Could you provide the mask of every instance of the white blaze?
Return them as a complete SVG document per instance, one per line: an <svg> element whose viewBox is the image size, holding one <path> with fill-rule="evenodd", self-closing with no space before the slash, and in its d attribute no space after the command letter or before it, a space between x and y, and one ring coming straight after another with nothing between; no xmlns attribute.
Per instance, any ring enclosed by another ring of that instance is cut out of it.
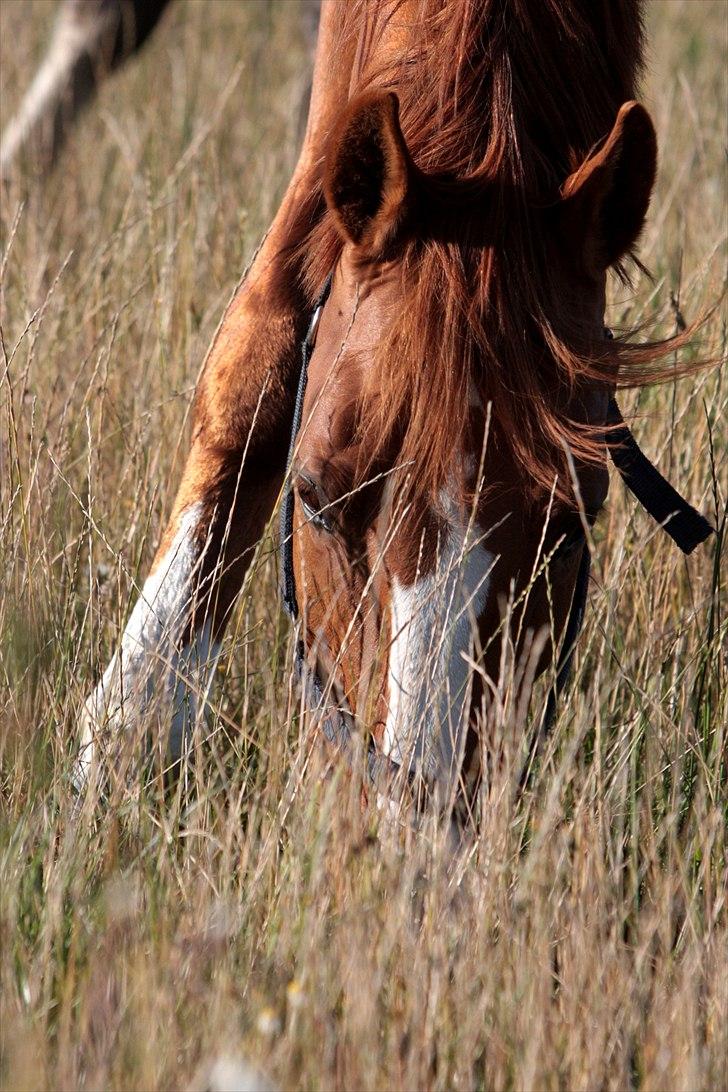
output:
<svg viewBox="0 0 728 1092"><path fill-rule="evenodd" d="M197 574L200 551L195 533L202 506L196 503L184 512L170 548L146 581L123 634L119 648L112 658L100 682L85 704L82 744L76 775L78 783L85 783L92 757L95 733L100 729L115 731L132 726L150 707L153 699L168 709L171 717L169 748L171 757L179 758L185 740L206 698L220 645L212 641L209 621L193 633L191 642L180 645L181 635L188 625L191 595Z"/></svg>
<svg viewBox="0 0 728 1092"><path fill-rule="evenodd" d="M469 669L466 657L471 651L475 623L484 606L494 555L472 542L476 534L454 525L441 545L433 572L407 587L395 578L392 586L391 631L388 683L388 714L382 749L398 763L421 770L426 776L436 778L450 791L459 772L469 712Z"/></svg>

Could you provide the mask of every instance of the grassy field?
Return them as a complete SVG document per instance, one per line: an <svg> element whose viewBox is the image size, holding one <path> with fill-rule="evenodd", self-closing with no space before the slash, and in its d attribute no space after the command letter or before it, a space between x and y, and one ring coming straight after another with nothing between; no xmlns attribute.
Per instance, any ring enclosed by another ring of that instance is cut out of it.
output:
<svg viewBox="0 0 728 1092"><path fill-rule="evenodd" d="M279 1088L402 1089L723 1089L728 1083L726 788L728 740L725 560L718 537L686 561L615 482L598 533L594 581L572 689L541 769L520 801L508 772L524 728L506 706L491 743L501 754L472 853L453 876L439 831L377 835L377 816L362 813L355 795L320 777L291 709L289 636L277 602L275 561L266 545L246 584L219 670L216 717L198 756L191 792L166 798L151 785L75 814L70 786L78 710L111 651L165 521L185 450L187 413L198 370L222 309L275 208L296 156L307 49L293 5L205 1L179 4L142 56L102 91L48 181L19 179L2 194L0 318L4 348L0 397L0 1084L4 1089L203 1088L219 1059L244 1058ZM650 6L650 67L644 97L655 118L661 150L659 181L641 254L655 277L612 293L607 320L668 333L721 297L726 259L726 6L721 0L665 0ZM728 494L728 391L719 370L629 399L640 441L677 486L715 521L722 521ZM0 123L6 121L46 43L52 5L5 0L0 5ZM696 339L695 356L725 357L727 313L719 307Z"/></svg>

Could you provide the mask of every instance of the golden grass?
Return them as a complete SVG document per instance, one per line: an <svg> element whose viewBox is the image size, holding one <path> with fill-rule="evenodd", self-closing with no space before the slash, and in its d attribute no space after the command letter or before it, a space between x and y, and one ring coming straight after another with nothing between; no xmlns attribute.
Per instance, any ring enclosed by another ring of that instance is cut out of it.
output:
<svg viewBox="0 0 728 1092"><path fill-rule="evenodd" d="M295 158L306 47L290 4L181 4L140 59L103 90L47 182L23 179L3 195L1 318L5 351L0 400L0 777L1 1083L4 1088L175 1088L204 1085L206 1066L223 1054L243 1056L283 1088L722 1089L728 1082L726 799L727 701L725 564L716 538L686 562L614 482L606 517L599 526L595 578L572 689L544 761L523 799L516 801L511 770L523 729L506 711L490 745L501 756L472 853L453 877L439 830L377 834L377 816L361 814L356 794L320 777L291 712L289 638L276 597L275 563L265 548L245 588L220 668L219 713L199 751L191 789L168 798L144 784L75 815L69 781L81 702L111 650L160 531L184 453L186 416L198 368L227 297L275 208ZM668 1L650 8L651 67L646 94L662 147L659 182L641 255L657 279L615 291L608 319L673 330L680 312L690 321L721 294L726 255L726 7L722 2ZM717 521L724 517L728 479L728 397L719 372L641 395L637 435L678 487ZM5 122L44 46L51 6L4 1L0 7L0 122ZM700 333L695 354L724 358L727 316L719 308Z"/></svg>

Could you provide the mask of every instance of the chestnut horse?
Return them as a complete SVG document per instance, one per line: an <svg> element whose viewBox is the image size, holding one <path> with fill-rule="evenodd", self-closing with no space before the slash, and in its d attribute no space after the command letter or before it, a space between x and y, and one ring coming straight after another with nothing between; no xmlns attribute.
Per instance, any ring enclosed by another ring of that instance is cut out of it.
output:
<svg viewBox="0 0 728 1092"><path fill-rule="evenodd" d="M153 709L172 759L180 755L192 724L201 716L222 635L254 549L287 482L282 538L285 599L300 626L299 659L330 738L345 748L358 732L370 734L372 765L434 789L440 802L452 806L467 771L478 771L477 726L509 658L524 689L551 663L564 668L577 631L588 574L589 527L606 499L610 434L624 442L623 475L646 498L655 480L640 478L640 457L614 413L614 389L661 378L661 360L677 343L641 344L605 335L606 273L624 273L645 220L656 170L656 138L647 111L634 100L643 55L639 0L323 0L309 120L300 159L277 216L216 334L196 393L191 448L168 527L116 653L86 706L79 780L94 766L99 743L128 741L133 752ZM694 521L682 544L688 550L709 532L692 510L680 518ZM671 517L671 493L650 507L664 521Z"/></svg>

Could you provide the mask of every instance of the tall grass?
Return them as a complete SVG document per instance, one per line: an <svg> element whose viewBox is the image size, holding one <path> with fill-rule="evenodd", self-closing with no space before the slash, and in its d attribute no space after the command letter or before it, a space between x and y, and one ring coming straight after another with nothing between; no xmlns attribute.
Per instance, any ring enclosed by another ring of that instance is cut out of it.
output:
<svg viewBox="0 0 728 1092"><path fill-rule="evenodd" d="M511 773L524 726L505 709L487 745L498 757L472 852L452 870L446 838L433 826L382 830L339 770L327 778L295 711L288 630L281 619L270 543L263 543L226 641L213 721L189 777L171 796L142 783L75 811L70 785L78 710L115 642L154 549L184 456L186 415L200 362L225 302L273 212L295 160L307 47L290 3L180 3L142 57L110 84L83 120L53 176L41 182L27 173L3 193L1 312L3 350L0 404L0 779L0 1082L4 1088L202 1088L215 1058L239 1054L283 1088L725 1089L728 1051L726 808L727 699L725 558L722 533L685 561L615 482L597 536L595 575L571 693L535 778L519 800ZM613 291L608 320L669 332L719 298L726 261L726 6L721 2L666 1L650 8L651 61L646 93L662 147L659 182L641 252L655 279ZM716 371L633 398L640 441L681 490L724 528L728 472L728 393ZM0 4L0 121L5 122L45 44L49 4ZM719 307L699 333L695 355L725 357L727 315Z"/></svg>

